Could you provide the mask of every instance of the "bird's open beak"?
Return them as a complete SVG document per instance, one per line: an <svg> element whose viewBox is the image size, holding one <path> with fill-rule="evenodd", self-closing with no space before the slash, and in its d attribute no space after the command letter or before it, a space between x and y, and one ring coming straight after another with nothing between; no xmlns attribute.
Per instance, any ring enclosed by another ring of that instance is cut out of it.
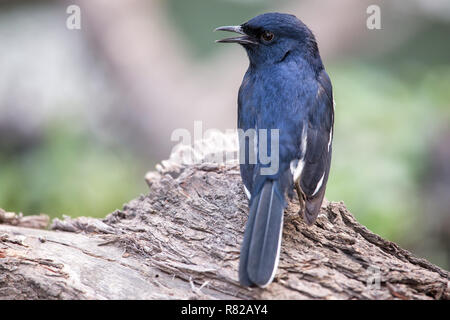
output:
<svg viewBox="0 0 450 320"><path fill-rule="evenodd" d="M241 26L223 26L215 29L214 31L226 31L238 33L244 36L227 38L219 40L216 40L217 43L229 43L250 44L258 44L258 43L255 39L248 35L244 32Z"/></svg>

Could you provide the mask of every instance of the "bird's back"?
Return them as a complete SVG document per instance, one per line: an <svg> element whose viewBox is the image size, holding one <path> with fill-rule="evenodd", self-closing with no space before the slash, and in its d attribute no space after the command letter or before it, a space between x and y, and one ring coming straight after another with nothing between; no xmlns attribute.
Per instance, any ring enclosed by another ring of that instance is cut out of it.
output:
<svg viewBox="0 0 450 320"><path fill-rule="evenodd" d="M279 152L280 170L286 170L292 160L297 158L302 154L301 145L303 126L307 124L307 117L314 105L314 101L318 89L315 73L303 59L298 58L262 68L257 68L250 66L240 87L238 99L238 127L243 130L254 129L279 129Z"/></svg>

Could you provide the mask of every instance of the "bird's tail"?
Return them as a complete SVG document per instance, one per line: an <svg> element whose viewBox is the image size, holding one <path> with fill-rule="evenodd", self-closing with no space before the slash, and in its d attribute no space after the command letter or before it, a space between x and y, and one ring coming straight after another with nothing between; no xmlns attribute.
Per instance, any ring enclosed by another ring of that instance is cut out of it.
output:
<svg viewBox="0 0 450 320"><path fill-rule="evenodd" d="M284 202L284 197L281 186L277 180L266 180L256 194L252 195L249 217L246 225L243 243L241 249L239 272L240 283L245 286L255 286L264 287L271 283L275 275L279 259L281 240L283 221Z"/></svg>

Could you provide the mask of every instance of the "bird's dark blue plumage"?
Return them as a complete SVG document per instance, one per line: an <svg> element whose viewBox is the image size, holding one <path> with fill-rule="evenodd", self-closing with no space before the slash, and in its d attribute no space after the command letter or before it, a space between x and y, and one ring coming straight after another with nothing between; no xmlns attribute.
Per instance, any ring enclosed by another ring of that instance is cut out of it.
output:
<svg viewBox="0 0 450 320"><path fill-rule="evenodd" d="M238 128L245 132L252 129L278 129L279 134L278 165L276 172L266 175L262 174L261 169L271 165L262 163L258 155L256 163L250 163L249 159L252 152L259 153L262 143L260 135L256 139L256 147L252 147L249 139L241 147L240 153L246 153L246 160L240 166L243 183L250 198L250 211L241 251L239 274L240 281L243 285L264 287L272 281L276 271L280 250L283 219L283 212L286 205L286 195L291 196L295 187L301 206L301 214L309 226L315 222L323 200L331 162L332 142L334 115L332 88L330 80L323 66L315 39L311 31L293 15L274 13L268 13L256 17L240 26L218 28L217 30L238 32L241 36L218 41L239 43L246 49L250 62L238 94Z"/></svg>

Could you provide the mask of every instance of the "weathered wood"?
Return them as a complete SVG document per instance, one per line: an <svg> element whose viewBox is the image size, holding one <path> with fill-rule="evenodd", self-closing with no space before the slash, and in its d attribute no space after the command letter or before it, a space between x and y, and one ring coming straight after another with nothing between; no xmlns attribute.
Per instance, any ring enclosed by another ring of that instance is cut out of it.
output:
<svg viewBox="0 0 450 320"><path fill-rule="evenodd" d="M42 229L47 227L49 223L49 216L44 214L29 216L25 216L21 213L18 214L13 212L7 212L0 208L0 224L7 224L24 227Z"/></svg>
<svg viewBox="0 0 450 320"><path fill-rule="evenodd" d="M273 283L266 289L240 287L237 277L239 251L248 209L237 166L216 164L188 165L167 164L147 176L150 192L126 204L122 210L117 210L101 220L90 218L55 220L49 231L0 224L0 298L7 299L256 299L449 299L449 273L401 248L397 245L374 234L358 223L342 203L325 203L315 225L308 227L297 214L298 206L294 200L285 212L283 239L279 269Z"/></svg>

